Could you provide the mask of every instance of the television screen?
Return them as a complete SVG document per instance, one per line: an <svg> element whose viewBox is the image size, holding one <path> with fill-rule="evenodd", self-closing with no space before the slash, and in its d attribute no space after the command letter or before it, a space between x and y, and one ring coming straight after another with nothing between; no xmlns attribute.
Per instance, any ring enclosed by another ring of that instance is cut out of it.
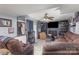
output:
<svg viewBox="0 0 79 59"><path fill-rule="evenodd" d="M58 22L49 22L48 24L48 28L58 28Z"/></svg>

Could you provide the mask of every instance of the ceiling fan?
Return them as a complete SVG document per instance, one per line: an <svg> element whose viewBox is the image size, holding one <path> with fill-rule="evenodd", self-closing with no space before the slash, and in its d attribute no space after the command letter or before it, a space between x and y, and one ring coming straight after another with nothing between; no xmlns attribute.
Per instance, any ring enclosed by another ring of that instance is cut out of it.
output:
<svg viewBox="0 0 79 59"><path fill-rule="evenodd" d="M44 19L53 20L54 17L52 17L48 16L48 13L45 13L44 18L43 16Z"/></svg>

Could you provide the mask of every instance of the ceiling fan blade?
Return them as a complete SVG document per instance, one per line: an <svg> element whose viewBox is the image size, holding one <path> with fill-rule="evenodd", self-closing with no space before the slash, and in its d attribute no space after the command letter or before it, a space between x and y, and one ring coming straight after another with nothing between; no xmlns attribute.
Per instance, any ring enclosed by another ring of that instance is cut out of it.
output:
<svg viewBox="0 0 79 59"><path fill-rule="evenodd" d="M53 18L49 18L47 19L53 20Z"/></svg>
<svg viewBox="0 0 79 59"><path fill-rule="evenodd" d="M53 17L47 17L50 18L55 18Z"/></svg>
<svg viewBox="0 0 79 59"><path fill-rule="evenodd" d="M54 19L49 19L52 20Z"/></svg>
<svg viewBox="0 0 79 59"><path fill-rule="evenodd" d="M55 17L48 17L49 19L53 19Z"/></svg>

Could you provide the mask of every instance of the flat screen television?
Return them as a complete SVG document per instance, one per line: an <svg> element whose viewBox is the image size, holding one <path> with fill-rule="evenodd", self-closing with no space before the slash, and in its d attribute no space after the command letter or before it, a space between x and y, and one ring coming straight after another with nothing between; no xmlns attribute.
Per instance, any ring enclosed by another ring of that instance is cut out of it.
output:
<svg viewBox="0 0 79 59"><path fill-rule="evenodd" d="M48 24L48 28L58 28L58 22L49 22Z"/></svg>

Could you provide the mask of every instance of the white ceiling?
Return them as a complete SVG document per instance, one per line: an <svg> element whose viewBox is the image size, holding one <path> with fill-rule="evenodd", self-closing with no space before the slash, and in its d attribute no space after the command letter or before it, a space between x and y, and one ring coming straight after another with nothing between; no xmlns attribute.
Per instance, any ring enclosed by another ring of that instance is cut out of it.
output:
<svg viewBox="0 0 79 59"><path fill-rule="evenodd" d="M39 19L39 20L43 17L46 12L50 15L48 16L53 16L56 17L54 18L58 20L59 19L63 19L67 18L71 15L72 17L72 13L77 12L75 11L79 11L79 4L75 5L77 4L1 4L0 7L0 15L14 16L24 15L28 15L33 18L35 19Z"/></svg>
<svg viewBox="0 0 79 59"><path fill-rule="evenodd" d="M40 10L39 12L29 14L29 16L31 16L33 18L37 19L42 20L45 13L48 13L49 16L53 16L54 18L53 22L54 21L57 21L64 20L68 19L73 16L75 12L79 11L79 4L62 4L60 5L59 5L55 7L48 9L44 10Z"/></svg>
<svg viewBox="0 0 79 59"><path fill-rule="evenodd" d="M37 12L41 10L47 9L58 6L58 3L57 5L47 4L3 4L1 5L0 6L0 14L12 16L25 15L32 13Z"/></svg>

